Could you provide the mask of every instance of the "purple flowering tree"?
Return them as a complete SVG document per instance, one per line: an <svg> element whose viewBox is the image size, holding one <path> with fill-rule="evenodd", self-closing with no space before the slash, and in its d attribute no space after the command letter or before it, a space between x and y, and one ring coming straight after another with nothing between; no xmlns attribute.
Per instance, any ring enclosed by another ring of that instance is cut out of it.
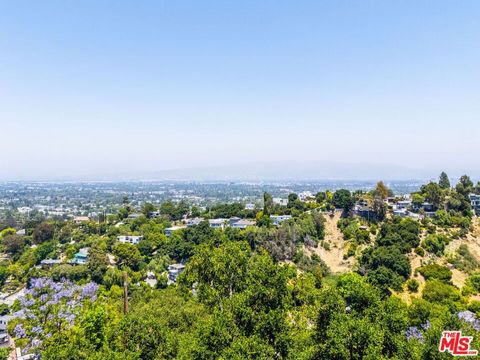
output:
<svg viewBox="0 0 480 360"><path fill-rule="evenodd" d="M21 309L13 315L16 319L16 324L13 331L18 343L25 345L22 351L25 353L33 351L38 352L41 348L42 343L48 338L73 326L76 318L85 305L96 300L98 286L94 281L82 286L77 285L67 280L56 282L48 278L35 278L30 280L30 287L26 290L25 295L19 299Z"/></svg>
<svg viewBox="0 0 480 360"><path fill-rule="evenodd" d="M466 310L468 311L464 311L457 313L457 317L464 322L470 325L474 330L479 331L480 331L480 321L473 312Z"/></svg>
<svg viewBox="0 0 480 360"><path fill-rule="evenodd" d="M419 341L419 342L423 343L424 339L423 333L417 327L413 326L411 327L409 327L405 332L406 339L409 341L414 339Z"/></svg>

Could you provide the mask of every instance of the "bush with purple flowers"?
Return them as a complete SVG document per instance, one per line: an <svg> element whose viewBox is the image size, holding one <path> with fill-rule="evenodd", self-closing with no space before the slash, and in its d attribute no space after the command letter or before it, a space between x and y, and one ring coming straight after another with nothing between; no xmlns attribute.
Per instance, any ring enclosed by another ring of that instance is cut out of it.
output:
<svg viewBox="0 0 480 360"><path fill-rule="evenodd" d="M74 325L76 319L85 304L96 300L98 286L95 282L90 282L83 286L77 285L67 280L56 282L48 278L33 278L30 282L30 287L25 291L25 295L19 299L21 309L14 314L16 324L13 331L13 336L18 339L25 339L19 342L26 344L22 351L25 353L36 350L41 348L43 341L55 334L70 328Z"/></svg>

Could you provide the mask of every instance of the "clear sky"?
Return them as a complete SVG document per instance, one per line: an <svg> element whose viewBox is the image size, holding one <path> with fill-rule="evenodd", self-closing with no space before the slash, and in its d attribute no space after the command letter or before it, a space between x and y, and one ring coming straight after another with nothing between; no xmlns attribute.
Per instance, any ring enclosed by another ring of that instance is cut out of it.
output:
<svg viewBox="0 0 480 360"><path fill-rule="evenodd" d="M277 161L327 162L371 164L371 172L379 163L423 170L436 174L444 169L454 174L466 172L480 177L480 1L474 1L196 1L65 1L19 1L0 2L0 179L25 179L116 176L162 170Z"/></svg>

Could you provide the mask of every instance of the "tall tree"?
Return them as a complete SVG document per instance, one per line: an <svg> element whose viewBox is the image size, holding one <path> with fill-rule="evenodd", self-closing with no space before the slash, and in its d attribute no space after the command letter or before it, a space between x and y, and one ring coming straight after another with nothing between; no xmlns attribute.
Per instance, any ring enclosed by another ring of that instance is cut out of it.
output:
<svg viewBox="0 0 480 360"><path fill-rule="evenodd" d="M332 202L335 207L343 209L345 213L349 212L352 208L355 202L353 197L352 196L350 191L346 189L339 189L334 193Z"/></svg>
<svg viewBox="0 0 480 360"><path fill-rule="evenodd" d="M40 244L46 241L48 241L52 239L54 235L54 227L52 224L44 222L36 226L33 236L35 243Z"/></svg>
<svg viewBox="0 0 480 360"><path fill-rule="evenodd" d="M264 192L264 197L263 195L264 201L264 209L263 211L265 215L269 215L271 210L273 206L273 199L272 195L267 192Z"/></svg>
<svg viewBox="0 0 480 360"><path fill-rule="evenodd" d="M457 192L465 197L467 197L469 193L473 190L473 185L474 185L469 176L465 175L464 175L460 177L459 181L456 185L456 188L455 186Z"/></svg>
<svg viewBox="0 0 480 360"><path fill-rule="evenodd" d="M442 189L438 184L434 182L430 182L430 183L421 187L421 189L422 193L425 198L425 200L432 204L437 209L442 207L443 205L444 195Z"/></svg>
<svg viewBox="0 0 480 360"><path fill-rule="evenodd" d="M448 176L445 172L443 172L440 174L439 181L439 186L443 189L447 189L451 187L451 185Z"/></svg>
<svg viewBox="0 0 480 360"><path fill-rule="evenodd" d="M146 216L148 217L150 213L156 211L156 207L152 204L147 202L143 204L142 209L142 213Z"/></svg>
<svg viewBox="0 0 480 360"><path fill-rule="evenodd" d="M391 193L391 190L385 185L383 181L379 181L378 183L377 181L376 187L374 191L374 195L377 197L379 197L383 200L387 198Z"/></svg>

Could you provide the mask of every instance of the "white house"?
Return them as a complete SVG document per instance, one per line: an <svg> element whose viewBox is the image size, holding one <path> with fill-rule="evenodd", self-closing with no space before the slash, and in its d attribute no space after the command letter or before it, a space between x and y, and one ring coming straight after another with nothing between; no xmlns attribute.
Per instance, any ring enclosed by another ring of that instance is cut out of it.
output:
<svg viewBox="0 0 480 360"><path fill-rule="evenodd" d="M253 226L255 225L255 221L245 219L241 219L237 217L232 217L234 218L229 219L229 225L233 228L244 229L249 226Z"/></svg>
<svg viewBox="0 0 480 360"><path fill-rule="evenodd" d="M124 235L122 235L117 237L118 241L119 241L123 243L128 243L136 245L137 244L143 239L143 236Z"/></svg>
<svg viewBox="0 0 480 360"><path fill-rule="evenodd" d="M247 203L245 206L245 210L254 210L255 208L255 204L251 203Z"/></svg>
<svg viewBox="0 0 480 360"><path fill-rule="evenodd" d="M217 218L219 219L211 219L209 220L209 224L211 228L219 228L223 229L225 226L225 219L221 218Z"/></svg>
<svg viewBox="0 0 480 360"><path fill-rule="evenodd" d="M3 347L4 345L3 344L8 343L10 339L7 331L7 327L8 323L12 318L12 316L8 315L4 315L0 316L0 343Z"/></svg>
<svg viewBox="0 0 480 360"><path fill-rule="evenodd" d="M410 200L401 200L396 203L395 208L398 210L406 209L412 205L412 201Z"/></svg>
<svg viewBox="0 0 480 360"><path fill-rule="evenodd" d="M186 222L187 227L190 227L195 226L200 224L204 219L199 217L195 218L187 219Z"/></svg>
<svg viewBox="0 0 480 360"><path fill-rule="evenodd" d="M185 265L178 263L177 264L173 264L168 266L168 284L176 283L178 276L184 271L185 267Z"/></svg>
<svg viewBox="0 0 480 360"><path fill-rule="evenodd" d="M166 228L164 231L164 232L167 237L171 235L171 233L177 230L179 230L185 228L184 226L174 226L172 227Z"/></svg>
<svg viewBox="0 0 480 360"><path fill-rule="evenodd" d="M87 222L91 220L90 219L88 216L75 216L73 219L73 220L75 224L79 224L83 222Z"/></svg>
<svg viewBox="0 0 480 360"><path fill-rule="evenodd" d="M407 217L408 213L408 211L404 209L396 209L393 211L393 215L401 217Z"/></svg>
<svg viewBox="0 0 480 360"><path fill-rule="evenodd" d="M273 224L274 225L278 225L280 224L284 221L291 219L293 217L290 215L271 215L270 218Z"/></svg>
<svg viewBox="0 0 480 360"><path fill-rule="evenodd" d="M309 191L304 191L298 194L298 198L302 201L306 201L314 198L314 195Z"/></svg>
<svg viewBox="0 0 480 360"><path fill-rule="evenodd" d="M7 327L8 323L12 318L12 316L7 315L4 315L0 316L0 333L5 332L7 331Z"/></svg>
<svg viewBox="0 0 480 360"><path fill-rule="evenodd" d="M474 209L477 214L480 213L480 195L474 194L469 194L469 200L470 198L472 208Z"/></svg>
<svg viewBox="0 0 480 360"><path fill-rule="evenodd" d="M273 200L272 198L273 204L283 206L287 206L288 204L288 199L277 198L273 198Z"/></svg>

